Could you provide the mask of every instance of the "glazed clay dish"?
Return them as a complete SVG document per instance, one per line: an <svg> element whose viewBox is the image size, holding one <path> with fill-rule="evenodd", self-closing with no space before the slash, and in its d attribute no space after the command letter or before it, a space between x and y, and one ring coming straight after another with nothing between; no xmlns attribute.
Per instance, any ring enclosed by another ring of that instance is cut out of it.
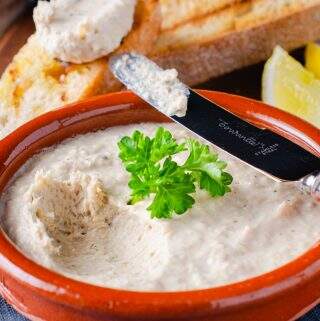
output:
<svg viewBox="0 0 320 321"><path fill-rule="evenodd" d="M294 254L290 262L284 265L281 257L270 256L268 246L256 255L257 261L250 265L261 268L246 274L245 269L240 269L241 265L229 265L221 277L209 282L202 282L201 274L194 280L188 277L187 271L182 275L188 282L177 282L169 273L160 271L165 277L158 283L149 282L148 266L142 279L134 280L130 273L139 266L135 253L130 253L130 234L131 226L127 221L129 239L127 255L134 254L128 269L115 271L115 277L104 279L98 272L108 273L108 268L103 264L99 267L95 257L88 257L86 264L78 265L77 257L82 255L82 248L78 247L75 255L68 256L66 260L53 261L40 250L46 246L28 248L30 235L43 234L43 230L28 230L28 219L20 215L20 208L28 208L23 189L13 188L16 193L15 207L6 202L2 213L3 229L0 235L0 249L1 293L17 310L33 320L225 320L293 320L316 304L320 296L320 248L317 242L318 230L314 229L306 246L307 253L294 252L294 246L288 250ZM99 140L99 133L115 133L116 137L127 134L127 129L144 129L148 132L153 125L147 123L167 123L168 119L148 106L131 93L123 92L99 97L71 105L46 114L24 125L0 142L0 188L2 198L24 175L28 186L33 187L32 201L48 197L53 186L58 186L58 190L71 184L59 185L40 173L35 176L39 184L34 186L28 179L32 172L30 163L46 164L41 160L42 155L49 155L54 161L70 157L66 148L73 142L81 146L83 141L91 143ZM222 93L203 91L204 95L256 125L268 128L294 141L319 157L320 131L301 120L256 101ZM152 276L157 272L162 260L168 259L162 252L155 252L151 245L153 270ZM81 173L81 181L86 185L103 190L99 184ZM316 215L318 208L310 203L300 215ZM163 125L182 137L188 135L177 126ZM201 228L200 218L195 215L189 230ZM281 230L273 235L270 244L278 245L277 241L281 236ZM199 253L190 247L190 259L194 260ZM90 165L91 149L88 155L79 153ZM84 276L93 265L96 270L88 277ZM246 254L255 253L254 246L245 249ZM16 223L15 231L28 231L24 234L11 232ZM289 215L285 206L280 212L284 215ZM258 176L257 183L266 178ZM75 164L78 154L72 156ZM120 186L114 185L115 194ZM42 186L49 187L47 194ZM77 275L73 268L80 268ZM168 266L175 267L174 260ZM244 228L246 238L249 232ZM48 238L40 238L44 243ZM154 242L150 238L148 246ZM155 229L158 223L151 224ZM258 243L257 238L250 241ZM303 225L299 232L303 234ZM36 213L40 218L43 213ZM209 221L211 227L215 222ZM85 139L77 141L77 137ZM235 185L238 179L235 175ZM192 210L189 215L193 217Z"/></svg>

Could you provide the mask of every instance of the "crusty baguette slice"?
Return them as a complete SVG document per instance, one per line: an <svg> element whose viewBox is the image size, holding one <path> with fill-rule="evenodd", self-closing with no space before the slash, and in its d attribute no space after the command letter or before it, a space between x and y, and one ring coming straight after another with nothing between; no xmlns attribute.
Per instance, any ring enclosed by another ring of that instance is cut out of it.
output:
<svg viewBox="0 0 320 321"><path fill-rule="evenodd" d="M107 65L108 57L84 64L69 64L60 62L48 54L37 42L36 37L31 36L27 43L19 52L5 71L0 80L0 139L20 125L40 114L65 104L98 94L116 90L120 88L119 83L112 77ZM161 22L160 8L157 0L139 0L137 4L134 25L131 31L123 41L117 52L129 50L140 52L146 54L150 51L159 33Z"/></svg>
<svg viewBox="0 0 320 321"><path fill-rule="evenodd" d="M278 44L289 50L299 47L310 41L320 38L320 0L246 0L239 4L188 22L173 29L162 31L152 56L153 59L165 68L177 68L181 79L189 85L195 85L239 68L265 60L271 55L274 46ZM207 28L211 28L210 33Z"/></svg>

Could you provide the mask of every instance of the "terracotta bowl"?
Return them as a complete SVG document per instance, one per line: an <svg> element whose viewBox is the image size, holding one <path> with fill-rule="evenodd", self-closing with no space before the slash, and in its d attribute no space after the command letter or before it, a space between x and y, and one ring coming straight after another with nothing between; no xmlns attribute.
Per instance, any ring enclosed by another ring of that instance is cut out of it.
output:
<svg viewBox="0 0 320 321"><path fill-rule="evenodd" d="M0 232L0 272L1 280L0 293L17 310L32 320L70 320L85 321L102 320L193 320L203 321L214 320L229 321L233 320L276 321L293 320L320 301L320 245L318 244L302 256L288 264L272 272L238 283L210 289L184 292L158 293L126 291L99 287L72 280L51 271L37 264L23 255L10 241L3 232ZM103 96L77 103L41 116L24 125L0 142L0 194L10 178L25 161L43 148L57 143L70 136L112 126L143 122L164 122L169 120L149 107L131 93L123 92ZM295 141L319 156L320 134L319 130L296 118L273 108L252 100L216 92L202 91L204 95L244 118L257 124L275 131Z"/></svg>

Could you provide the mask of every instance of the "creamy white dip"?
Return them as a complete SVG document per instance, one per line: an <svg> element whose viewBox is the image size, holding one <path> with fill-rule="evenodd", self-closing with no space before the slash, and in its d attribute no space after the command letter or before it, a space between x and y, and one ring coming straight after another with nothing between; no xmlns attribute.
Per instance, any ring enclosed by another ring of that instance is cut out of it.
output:
<svg viewBox="0 0 320 321"><path fill-rule="evenodd" d="M69 139L55 147L44 151L30 160L13 180L0 202L5 205L3 220L6 231L21 250L37 262L60 273L82 281L109 287L143 290L180 290L204 288L231 283L261 274L280 266L297 257L318 241L320 236L320 226L319 221L320 207L309 197L300 193L293 184L275 182L221 151L220 158L228 161L228 169L234 177L232 192L221 198L213 199L205 192L197 191L195 205L187 214L168 220L151 219L146 209L151 200L146 200L134 205L126 205L129 198L128 175L118 157L117 141L124 135L128 135L138 128L150 136L157 128L157 124L141 124L133 126L118 127ZM191 135L176 125L167 125L179 140ZM176 160L182 162L186 155L179 155Z"/></svg>
<svg viewBox="0 0 320 321"><path fill-rule="evenodd" d="M136 0L51 0L50 2L44 1L39 1L37 6L34 11L34 19L36 27L36 35L39 41L45 49L55 57L63 61L78 63L89 62L106 55L113 51L120 45L121 41L128 33L132 29Z"/></svg>

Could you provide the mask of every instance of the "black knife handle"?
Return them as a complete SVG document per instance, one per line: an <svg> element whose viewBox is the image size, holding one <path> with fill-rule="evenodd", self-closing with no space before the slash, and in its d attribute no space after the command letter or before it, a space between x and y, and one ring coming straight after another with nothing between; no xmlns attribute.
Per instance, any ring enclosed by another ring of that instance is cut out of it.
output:
<svg viewBox="0 0 320 321"><path fill-rule="evenodd" d="M320 170L318 171L316 171L311 174L306 176L302 179L300 180L299 184L301 189L306 192L311 194L314 199L319 202L320 202Z"/></svg>

